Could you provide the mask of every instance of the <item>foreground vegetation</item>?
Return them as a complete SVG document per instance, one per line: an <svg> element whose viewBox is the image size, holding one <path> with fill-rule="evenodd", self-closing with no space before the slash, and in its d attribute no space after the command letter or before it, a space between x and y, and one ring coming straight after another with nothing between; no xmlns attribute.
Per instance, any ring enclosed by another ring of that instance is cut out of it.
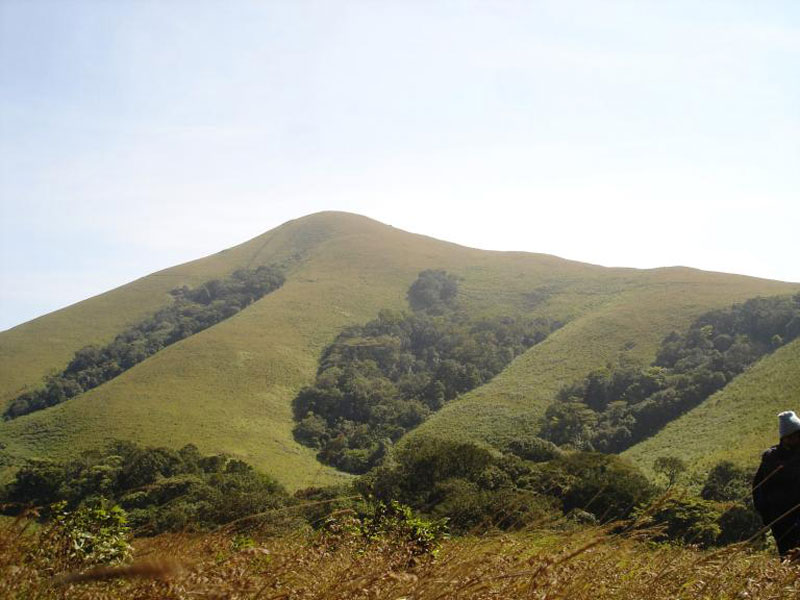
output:
<svg viewBox="0 0 800 600"><path fill-rule="evenodd" d="M3 490L0 505L15 518L0 524L0 594L5 598L370 598L381 597L446 598L713 598L778 597L798 591L795 568L779 566L761 525L748 503L750 473L723 462L707 476L699 496L680 486L685 465L677 458L659 461L660 486L648 481L636 467L616 456L559 449L551 443L535 438L515 442L503 454L475 444L431 439L392 452L385 461L349 486L303 489L292 495L239 459L201 454L191 445L178 451L119 442L66 463L30 461Z"/></svg>
<svg viewBox="0 0 800 600"><path fill-rule="evenodd" d="M345 532L303 532L275 537L252 531L246 536L226 531L195 535L167 534L135 542L130 560L122 566L79 570L64 556L48 556L43 550L49 542L46 531L21 533L22 522L0 527L0 596L11 599L66 598L92 600L126 598L150 599L219 598L277 599L392 598L436 599L567 598L578 600L676 600L796 598L800 593L800 567L780 563L776 558L738 546L712 551L650 543L649 532L611 534L609 528L597 527L554 533L543 528L510 535L470 536L444 541L436 554L418 554L415 544L387 533L367 541L362 535Z"/></svg>
<svg viewBox="0 0 800 600"><path fill-rule="evenodd" d="M51 525L62 514L118 508L133 533L141 536L170 531L207 531L216 527L255 520L263 522L268 514L280 517L271 521L276 530L315 527L336 511L344 510L374 523L393 514L410 523L414 513L430 521L427 531L448 531L456 535L493 531L522 531L542 521L589 525L633 518L655 522L664 527L663 540L712 547L745 541L764 544L760 520L753 510L750 492L752 474L729 463L719 463L709 474L698 494L682 486L681 476L686 467L678 458L660 460L656 466L664 478L660 485L652 483L635 466L615 456L583 452L564 452L548 442L534 438L512 444L503 454L478 445L429 438L391 453L382 464L346 486L301 489L291 496L275 480L254 470L246 462L221 455L201 455L193 445L174 451L164 448L143 448L129 442L113 442L103 451L89 452L64 463L34 460L21 467L0 493L0 508L10 516L34 512L42 523Z"/></svg>
<svg viewBox="0 0 800 600"><path fill-rule="evenodd" d="M0 493L0 500L6 513L13 515L34 507L41 519L47 521L63 511L92 510L105 505L118 505L126 514L126 523L136 535L150 535L166 531L197 531L284 506L290 501L288 493L272 478L256 471L248 463L222 455L202 455L194 445L188 445L177 451L166 448L144 448L130 442L116 441L99 451L87 452L73 460L62 462L33 459L19 469L10 483Z"/></svg>

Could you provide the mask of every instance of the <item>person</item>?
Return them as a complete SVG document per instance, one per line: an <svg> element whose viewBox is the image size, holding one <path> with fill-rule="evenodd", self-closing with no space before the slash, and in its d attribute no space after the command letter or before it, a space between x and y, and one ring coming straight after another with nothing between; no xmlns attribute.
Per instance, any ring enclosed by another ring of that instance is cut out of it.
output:
<svg viewBox="0 0 800 600"><path fill-rule="evenodd" d="M786 558L794 549L800 548L800 419L792 410L778 414L780 443L768 449L763 453L761 463L753 481L753 497L754 505L766 525L770 526L782 558Z"/></svg>

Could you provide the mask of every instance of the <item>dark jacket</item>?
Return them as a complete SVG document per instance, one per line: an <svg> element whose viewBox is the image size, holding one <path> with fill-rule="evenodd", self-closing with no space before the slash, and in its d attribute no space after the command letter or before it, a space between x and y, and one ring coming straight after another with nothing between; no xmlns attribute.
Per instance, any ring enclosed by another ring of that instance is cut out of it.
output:
<svg viewBox="0 0 800 600"><path fill-rule="evenodd" d="M777 526L783 526L800 520L800 461L800 451L787 449L781 445L777 445L770 448L763 453L761 463L753 482L753 495L754 505L766 524L772 523L790 511L792 512L778 521Z"/></svg>

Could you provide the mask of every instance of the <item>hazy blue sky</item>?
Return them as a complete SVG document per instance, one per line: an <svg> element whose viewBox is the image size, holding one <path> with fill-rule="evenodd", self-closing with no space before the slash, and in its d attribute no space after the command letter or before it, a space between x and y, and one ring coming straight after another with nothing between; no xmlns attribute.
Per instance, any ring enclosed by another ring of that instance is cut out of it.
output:
<svg viewBox="0 0 800 600"><path fill-rule="evenodd" d="M800 2L736 1L377 1L88 1L0 0L0 196L2 200L0 330L157 270L237 244L293 218L328 208L357 212L405 229L476 247L542 252L604 265L651 267L679 264L798 282L800 273Z"/></svg>

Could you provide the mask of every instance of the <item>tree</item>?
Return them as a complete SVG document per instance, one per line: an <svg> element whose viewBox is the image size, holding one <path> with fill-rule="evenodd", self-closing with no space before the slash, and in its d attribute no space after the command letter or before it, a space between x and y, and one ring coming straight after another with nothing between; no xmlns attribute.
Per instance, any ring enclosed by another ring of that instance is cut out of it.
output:
<svg viewBox="0 0 800 600"><path fill-rule="evenodd" d="M751 491L752 473L730 461L720 461L710 470L701 492L701 497L707 500L724 501L730 501L748 503L752 502Z"/></svg>
<svg viewBox="0 0 800 600"><path fill-rule="evenodd" d="M597 413L581 402L574 401L551 404L546 411L541 431L543 437L560 446L570 445L578 449L588 450L592 448L591 442L592 432L598 420Z"/></svg>
<svg viewBox="0 0 800 600"><path fill-rule="evenodd" d="M447 402L487 381L501 371L516 356L545 338L559 324L546 319L499 317L470 320L467 315L453 310L436 312L455 301L456 278L443 271L425 271L409 291L409 298L418 308L429 307L413 314L381 309L377 318L364 324L348 327L324 350L315 383L300 390L293 402L295 440L320 451L318 456L323 462L354 473L364 473L382 459L381 440L395 442L407 431L418 425Z"/></svg>
<svg viewBox="0 0 800 600"><path fill-rule="evenodd" d="M627 518L634 509L646 502L653 496L653 488L649 481L634 465L616 456L591 452L576 452L553 460L549 465L550 469L559 470L574 478L564 493L563 506L565 513L577 508L590 512L603 522L619 519Z"/></svg>
<svg viewBox="0 0 800 600"><path fill-rule="evenodd" d="M433 314L441 314L448 308L453 308L458 290L458 278L442 270L433 270L429 269L421 272L416 280L409 289L407 295L409 303L414 311L428 310Z"/></svg>
<svg viewBox="0 0 800 600"><path fill-rule="evenodd" d="M669 489L676 483L678 479L687 469L685 462L678 457L672 456L662 456L657 458L654 462L653 468L655 472L664 476L667 478L667 489Z"/></svg>
<svg viewBox="0 0 800 600"><path fill-rule="evenodd" d="M647 517L646 521L666 527L659 539L673 541L677 540L690 544L695 544L705 547L715 544L721 532L719 521L721 515L718 507L714 503L691 496L668 497L657 504L657 510L649 514L646 509L636 512Z"/></svg>

